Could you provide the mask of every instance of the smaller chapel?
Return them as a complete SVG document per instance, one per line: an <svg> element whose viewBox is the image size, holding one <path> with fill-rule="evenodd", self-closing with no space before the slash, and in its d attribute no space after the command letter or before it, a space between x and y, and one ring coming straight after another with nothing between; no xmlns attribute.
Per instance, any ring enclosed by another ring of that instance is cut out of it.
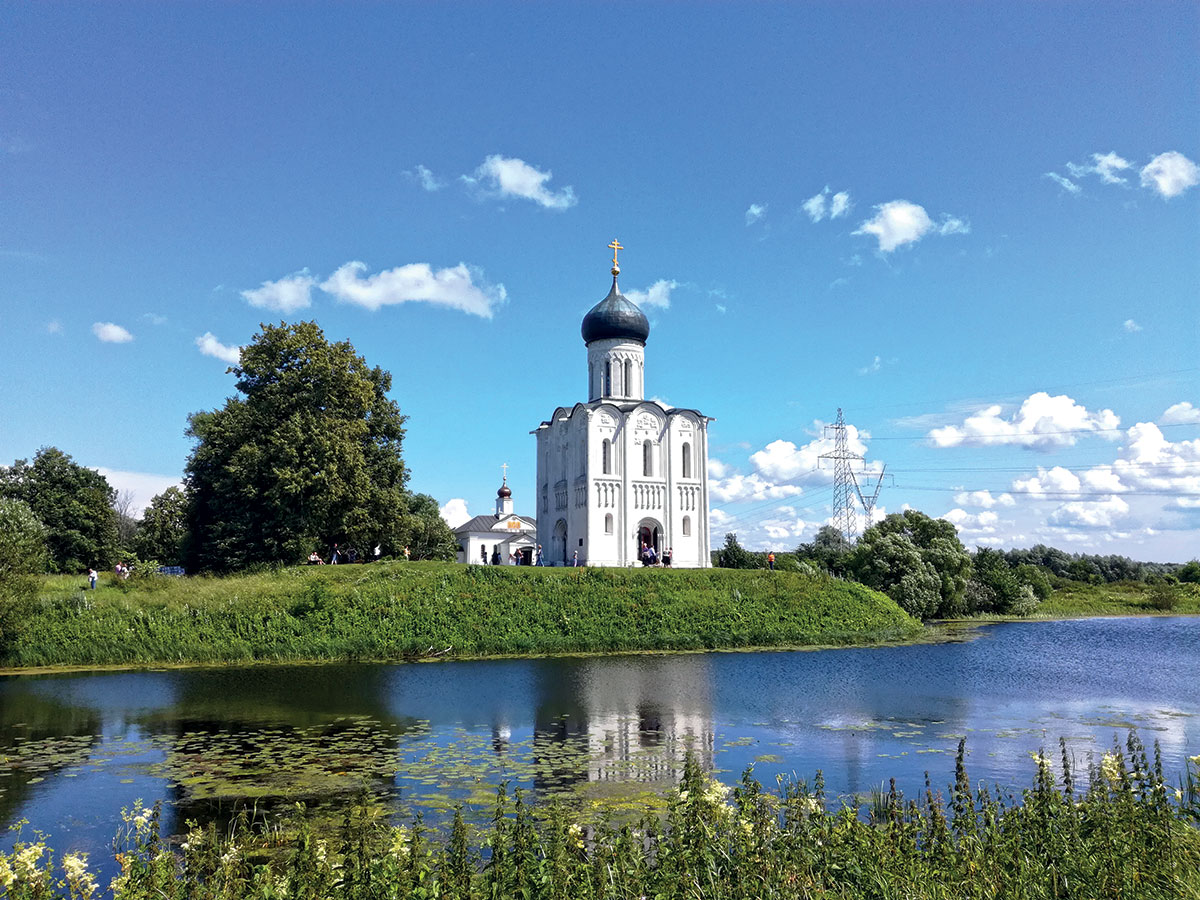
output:
<svg viewBox="0 0 1200 900"><path fill-rule="evenodd" d="M707 469L707 425L712 420L693 408L671 408L645 397L645 348L651 328L645 314L619 291L617 251L623 247L613 240L612 285L608 294L583 317L581 331L587 354L587 402L559 408L533 431L537 441L537 542L543 546L546 565L628 566L670 558L673 567L707 567L711 566Z"/></svg>
<svg viewBox="0 0 1200 900"><path fill-rule="evenodd" d="M506 470L498 491L494 515L478 515L451 530L459 546L457 557L459 563L491 565L533 565L536 561L536 520L513 512L512 490L507 484Z"/></svg>

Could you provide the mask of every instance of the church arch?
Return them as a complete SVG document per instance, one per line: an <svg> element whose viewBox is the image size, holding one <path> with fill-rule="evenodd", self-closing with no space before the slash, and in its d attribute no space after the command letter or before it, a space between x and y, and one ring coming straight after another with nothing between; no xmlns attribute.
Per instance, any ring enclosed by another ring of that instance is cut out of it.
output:
<svg viewBox="0 0 1200 900"><path fill-rule="evenodd" d="M559 519L556 523L554 529L551 542L551 560L563 563L565 565L567 561L567 525L565 519Z"/></svg>
<svg viewBox="0 0 1200 900"><path fill-rule="evenodd" d="M614 516L609 512L605 517L605 522L604 529L606 534L612 534L614 530Z"/></svg>
<svg viewBox="0 0 1200 900"><path fill-rule="evenodd" d="M691 536L691 521L690 516L684 516L682 520L682 534L685 536Z"/></svg>
<svg viewBox="0 0 1200 900"><path fill-rule="evenodd" d="M662 524L654 518L644 518L639 523L636 535L636 545L635 549L636 557L643 564L646 560L645 552L646 548L653 549L655 558L660 560L662 552Z"/></svg>
<svg viewBox="0 0 1200 900"><path fill-rule="evenodd" d="M691 447L690 443L685 441L682 445L682 465L681 470L683 478L692 478L692 472Z"/></svg>

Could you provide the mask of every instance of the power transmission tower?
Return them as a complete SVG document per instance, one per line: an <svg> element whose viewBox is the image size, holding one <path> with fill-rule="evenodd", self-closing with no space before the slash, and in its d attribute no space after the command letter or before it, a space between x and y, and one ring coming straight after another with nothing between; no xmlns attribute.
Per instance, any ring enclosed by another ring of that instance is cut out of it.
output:
<svg viewBox="0 0 1200 900"><path fill-rule="evenodd" d="M863 461L863 457L848 451L847 432L842 409L838 408L836 422L825 426L825 437L832 432L834 439L834 451L822 454L817 459L830 459L834 466L834 486L833 519L836 527L840 530L848 546L854 542L857 532L857 519L855 510L854 493L859 493L858 488L851 465L853 461Z"/></svg>

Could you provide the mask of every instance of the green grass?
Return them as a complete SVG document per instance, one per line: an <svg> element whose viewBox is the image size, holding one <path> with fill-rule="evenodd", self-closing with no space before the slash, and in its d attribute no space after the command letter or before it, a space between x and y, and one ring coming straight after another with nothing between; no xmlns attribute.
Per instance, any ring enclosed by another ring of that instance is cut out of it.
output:
<svg viewBox="0 0 1200 900"><path fill-rule="evenodd" d="M35 600L25 602L6 641L0 664L11 667L305 660L401 659L441 653L450 656L520 655L564 652L651 651L860 643L909 637L921 627L887 597L855 583L785 572L710 570L543 569L426 563L386 563L362 566L308 567L229 577L155 578L118 584L106 574L96 592L82 590L82 577L46 577Z"/></svg>
<svg viewBox="0 0 1200 900"><path fill-rule="evenodd" d="M560 806L530 808L518 794L515 804L499 789L491 824L473 835L457 813L447 838L433 836L417 822L412 828L392 826L380 806L368 804L347 808L340 829L320 831L305 815L293 822L238 820L229 831L193 824L179 846L160 834L158 813L135 805L114 843L120 870L111 887L120 900L221 900L237 898L395 900L632 900L636 899L743 900L806 898L878 900L1183 900L1200 897L1200 810L1196 787L1200 756L1190 761L1176 799L1158 764L1131 734L1127 755L1117 746L1090 773L1086 789L1076 787L1065 748L1060 778L1040 754L1032 784L1018 799L969 782L961 743L953 786L906 802L894 789L877 791L867 810L828 804L818 776L812 786L794 780L766 790L747 772L732 793L708 777L690 755L679 786L668 799L666 815L648 814L634 827L576 819ZM86 858L66 853L55 862L44 841L36 839L0 853L0 882L13 900L93 896L100 888Z"/></svg>
<svg viewBox="0 0 1200 900"><path fill-rule="evenodd" d="M1077 582L1062 582L1048 599L1038 607L1038 615L1059 617L1110 615L1187 614L1200 614L1200 585L1188 584L1153 586L1138 582L1120 582L1109 584L1094 585ZM1162 597L1172 598L1167 603L1174 603L1173 608L1163 609Z"/></svg>

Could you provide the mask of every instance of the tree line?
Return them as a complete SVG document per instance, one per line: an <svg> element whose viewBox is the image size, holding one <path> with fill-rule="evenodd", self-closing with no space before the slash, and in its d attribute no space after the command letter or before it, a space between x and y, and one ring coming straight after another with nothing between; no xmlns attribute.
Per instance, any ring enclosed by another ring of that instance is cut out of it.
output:
<svg viewBox="0 0 1200 900"><path fill-rule="evenodd" d="M409 471L401 455L407 417L389 397L391 374L366 362L348 342L331 343L314 321L263 327L230 370L235 375L237 392L220 408L189 415L186 432L195 442L185 464L183 484L156 495L138 519L132 515L131 495L118 493L102 474L79 464L57 447L42 447L34 456L0 468L0 578L43 571L69 573L111 568L118 563L183 566L190 571L229 572L253 567L301 563L314 553L327 559L333 546L356 549L360 559L400 554L407 546L413 559L453 559L457 546L432 497L408 491Z"/></svg>
<svg viewBox="0 0 1200 900"><path fill-rule="evenodd" d="M908 613L923 620L981 614L1028 615L1051 594L1055 578L1097 584L1131 580L1151 584L1200 583L1200 560L1180 564L1139 562L1119 555L1070 554L1040 544L1029 549L1001 550L979 546L972 554L962 544L952 523L912 510L888 516L868 529L857 543L851 545L837 528L823 525L811 542L800 544L793 552L776 554L775 568L830 574L860 582L889 595ZM730 568L767 568L767 552L753 552L742 547L735 533L726 534L724 546L713 554L714 565Z"/></svg>

